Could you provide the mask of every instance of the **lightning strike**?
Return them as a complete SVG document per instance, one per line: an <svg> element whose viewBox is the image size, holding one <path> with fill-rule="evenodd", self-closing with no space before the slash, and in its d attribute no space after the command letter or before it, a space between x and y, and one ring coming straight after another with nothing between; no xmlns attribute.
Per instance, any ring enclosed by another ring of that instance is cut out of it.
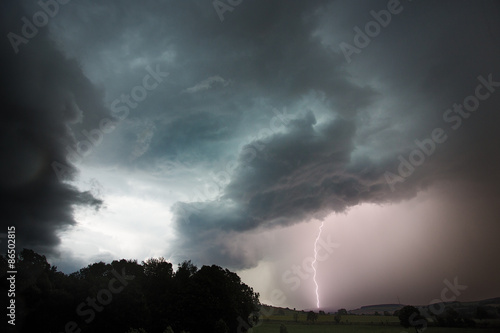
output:
<svg viewBox="0 0 500 333"><path fill-rule="evenodd" d="M313 279L316 287L315 292L316 292L317 306L318 310L320 308L319 299L318 288L319 290L318 284L316 280L316 270L315 266L314 266L317 261L317 243L320 238L322 230L324 223L324 221L323 220L319 229L318 235L315 241L314 248L314 260L311 265L314 272Z"/></svg>

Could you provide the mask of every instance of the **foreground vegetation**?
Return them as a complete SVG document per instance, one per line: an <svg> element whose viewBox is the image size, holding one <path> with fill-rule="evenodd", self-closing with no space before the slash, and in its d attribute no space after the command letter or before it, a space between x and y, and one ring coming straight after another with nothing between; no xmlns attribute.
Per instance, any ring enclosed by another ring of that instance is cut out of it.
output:
<svg viewBox="0 0 500 333"><path fill-rule="evenodd" d="M8 320L15 322L15 326L7 324L7 320L3 320L4 332L53 332L76 333L86 332L149 333L181 333L185 332L244 333L249 329L247 333L356 332L396 333L420 331L444 333L451 332L467 333L472 332L491 333L500 331L500 301L487 300L472 304L443 304L444 312L425 320L417 308L410 306L399 307L391 313L378 305L376 315L353 315L342 309L334 314L260 306L258 295L234 273L215 265L198 268L189 261L181 263L175 273L171 264L162 258L146 260L140 264L131 260L119 260L108 264L101 262L92 264L74 273L67 275L48 263L45 257L25 248L20 254L15 265L18 273L14 285L8 280L6 274L1 276L0 291L3 295L15 293L15 311ZM8 261L0 256L0 272L8 272ZM250 328L252 322L259 323L256 327ZM4 310L10 305L3 302ZM420 308L425 313L429 313L426 309Z"/></svg>
<svg viewBox="0 0 500 333"><path fill-rule="evenodd" d="M167 332L236 332L241 318L246 318L258 308L258 295L234 273L215 265L198 268L188 261L181 264L174 273L172 264L161 258L148 260L140 264L135 261L127 260L113 261L110 265L102 262L92 264L70 275L60 272L46 261L45 257L25 248L20 254L16 264L17 274L15 285L10 283L5 275L7 271L7 260L0 256L1 279L0 286L2 295L7 295L9 288L15 292L15 309L13 316L15 325L7 324L7 320L2 320L3 332L62 332L66 333L95 332L117 333L134 332L162 333ZM9 305L4 300L3 310Z"/></svg>

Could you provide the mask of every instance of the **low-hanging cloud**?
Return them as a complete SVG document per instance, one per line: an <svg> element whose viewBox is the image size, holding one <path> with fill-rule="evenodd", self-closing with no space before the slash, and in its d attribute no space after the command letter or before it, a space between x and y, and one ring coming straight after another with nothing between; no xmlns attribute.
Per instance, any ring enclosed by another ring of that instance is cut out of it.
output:
<svg viewBox="0 0 500 333"><path fill-rule="evenodd" d="M348 208L364 202L380 203L412 196L401 191L397 193L397 197L388 191L384 173L385 167L390 164L379 164L369 160L358 161L351 159L355 146L354 141L356 130L355 122L339 118L327 124L317 124L314 114L310 111L290 121L283 133L277 133L266 139L266 144L254 142L243 148L235 172L218 200L205 202L178 203L174 208L178 230L183 236L181 248L192 249L194 257L204 247L210 248L215 260L219 260L225 264L242 268L249 263L256 264L259 258L249 258L238 252L223 250L226 246L224 237L206 237L206 234L218 230L221 234L235 232L243 232L263 227L267 228L290 225L313 218L320 219L332 212L343 212ZM261 150L247 150L260 145L265 147Z"/></svg>

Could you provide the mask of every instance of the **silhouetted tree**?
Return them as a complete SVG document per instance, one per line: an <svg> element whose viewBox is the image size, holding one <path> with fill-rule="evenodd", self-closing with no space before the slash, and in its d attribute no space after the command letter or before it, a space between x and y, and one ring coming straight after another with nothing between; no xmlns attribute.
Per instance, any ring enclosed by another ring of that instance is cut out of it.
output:
<svg viewBox="0 0 500 333"><path fill-rule="evenodd" d="M144 296L149 307L151 319L148 329L153 332L159 332L168 326L173 324L172 321L171 315L174 310L175 302L172 301L166 302L166 300L173 300L176 296L174 291L175 289L173 278L173 269L172 264L168 262L162 257L158 258L151 258L142 262L144 275Z"/></svg>
<svg viewBox="0 0 500 333"><path fill-rule="evenodd" d="M16 266L17 270L16 283L16 329L26 331L48 331L57 329L55 325L57 321L72 315L71 306L73 302L73 298L71 294L64 290L64 282L54 266L50 266L45 257L29 249L23 249L19 254ZM47 318L54 318L48 322ZM5 277L2 277L2 281L5 281Z"/></svg>
<svg viewBox="0 0 500 333"><path fill-rule="evenodd" d="M189 260L179 264L178 272L173 272L172 265L163 258L149 259L140 264L131 260L115 260L110 264L102 262L91 264L69 275L57 271L56 266L50 266L45 257L26 249L20 252L16 266L18 270L16 289L16 332L61 332L71 330L75 332L115 333L136 332L165 332L170 333L188 331L192 333L211 331L224 333L237 331L239 318L247 321L250 316L256 314L260 305L258 293L254 293L252 288L244 284L236 274L218 266L203 266L199 271ZM0 286L3 294L7 294L7 262L5 257L0 256L1 278ZM73 322L68 330L66 325Z"/></svg>
<svg viewBox="0 0 500 333"><path fill-rule="evenodd" d="M435 316L434 317L437 322L439 326L446 327L473 327L476 323L471 319L465 317L452 308L447 306L443 314Z"/></svg>
<svg viewBox="0 0 500 333"><path fill-rule="evenodd" d="M399 315L400 324L405 328L414 327L416 332L427 327L427 321L420 313L418 309L412 306L405 306L400 310Z"/></svg>
<svg viewBox="0 0 500 333"><path fill-rule="evenodd" d="M315 312L311 311L309 311L307 315L307 321L312 321L314 323L315 320L317 320L318 316Z"/></svg>
<svg viewBox="0 0 500 333"><path fill-rule="evenodd" d="M192 332L200 332L206 330L206 327L212 327L215 323L214 318L220 318L224 320L228 326L231 332L236 331L239 324L238 318L248 319L250 315L258 310L258 294L254 293L252 288L241 282L241 279L234 273L215 265L210 266L204 266L189 277L184 273L179 276L180 267L176 274L175 278L187 279L185 282L184 288L177 293L175 310L173 314L173 318L177 323L173 325L174 330L178 330L175 325ZM194 322L192 313L196 313L197 318ZM189 264L184 268L191 272L195 271L189 269Z"/></svg>
<svg viewBox="0 0 500 333"><path fill-rule="evenodd" d="M190 261L192 260L187 260L178 265L178 268L176 273L176 277L179 278L184 279L189 278L195 274L198 270L198 268Z"/></svg>
<svg viewBox="0 0 500 333"><path fill-rule="evenodd" d="M172 277L173 273L172 264L168 262L162 257L158 258L150 258L142 262L145 277L154 278L167 279Z"/></svg>
<svg viewBox="0 0 500 333"><path fill-rule="evenodd" d="M288 333L286 326L283 324L281 324L280 327L280 333Z"/></svg>
<svg viewBox="0 0 500 333"><path fill-rule="evenodd" d="M348 314L346 309L344 308L342 308L338 310L337 313L341 315L346 315Z"/></svg>
<svg viewBox="0 0 500 333"><path fill-rule="evenodd" d="M338 313L334 316L334 319L337 324L341 322L342 315Z"/></svg>

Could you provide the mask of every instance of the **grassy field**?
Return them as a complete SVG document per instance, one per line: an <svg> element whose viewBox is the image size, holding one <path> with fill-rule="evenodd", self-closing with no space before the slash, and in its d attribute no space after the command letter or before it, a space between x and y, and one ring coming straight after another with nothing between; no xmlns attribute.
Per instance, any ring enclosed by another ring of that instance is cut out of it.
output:
<svg viewBox="0 0 500 333"><path fill-rule="evenodd" d="M293 311L289 310L283 315L273 315L266 317L261 325L252 329L252 333L279 333L280 327L282 323L286 326L288 333L366 333L400 333L405 332L412 333L416 331L413 328L409 329L405 329L399 325L399 319L394 316L354 315L343 315L340 325L334 322L334 315L319 315L317 320L314 324L306 322L307 313L299 312L298 322L295 322L293 318ZM427 333L450 333L454 332L463 333L499 333L499 328L451 328L429 327L424 331Z"/></svg>
<svg viewBox="0 0 500 333"><path fill-rule="evenodd" d="M399 319L394 316L378 316L366 315L362 316L358 315L342 315L340 324L381 324L381 323L388 324L399 324ZM284 315L273 315L266 318L270 321L294 322L293 316L293 312L289 311ZM334 323L334 314L327 315L319 315L316 324L327 323ZM307 313L303 313L299 312L298 323L306 323L307 319Z"/></svg>
<svg viewBox="0 0 500 333"><path fill-rule="evenodd" d="M398 333L405 332L412 333L416 331L413 329L405 329L400 326L389 326L367 325L358 324L348 325L324 324L317 323L315 324L307 324L298 322L300 323L285 323L288 333L371 333ZM451 328L429 327L424 331L427 333L450 333L454 332L461 333L498 333L498 328L489 328L485 329L481 328ZM267 321L260 326L253 329L253 333L279 333L281 322Z"/></svg>

